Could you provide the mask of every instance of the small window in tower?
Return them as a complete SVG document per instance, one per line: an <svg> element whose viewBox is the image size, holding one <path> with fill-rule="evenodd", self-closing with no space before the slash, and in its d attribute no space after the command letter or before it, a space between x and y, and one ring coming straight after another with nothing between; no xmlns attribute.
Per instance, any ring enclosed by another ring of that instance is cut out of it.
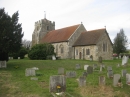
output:
<svg viewBox="0 0 130 97"><path fill-rule="evenodd" d="M49 26L47 26L47 30L49 30Z"/></svg>

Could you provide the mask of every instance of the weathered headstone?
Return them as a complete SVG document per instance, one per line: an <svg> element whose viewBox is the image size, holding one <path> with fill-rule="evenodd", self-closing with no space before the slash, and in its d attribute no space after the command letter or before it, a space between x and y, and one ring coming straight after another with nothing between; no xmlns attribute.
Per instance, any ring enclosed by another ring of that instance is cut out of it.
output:
<svg viewBox="0 0 130 97"><path fill-rule="evenodd" d="M126 84L129 85L130 85L130 74L127 73L126 76Z"/></svg>
<svg viewBox="0 0 130 97"><path fill-rule="evenodd" d="M100 66L100 72L102 72L102 68L103 68L101 64Z"/></svg>
<svg viewBox="0 0 130 97"><path fill-rule="evenodd" d="M50 76L49 88L49 92L65 92L66 90L66 77L63 75L52 75L54 76Z"/></svg>
<svg viewBox="0 0 130 97"><path fill-rule="evenodd" d="M105 85L105 76L99 76L99 85Z"/></svg>
<svg viewBox="0 0 130 97"><path fill-rule="evenodd" d="M98 60L100 64L101 62L102 64L102 57L100 56Z"/></svg>
<svg viewBox="0 0 130 97"><path fill-rule="evenodd" d="M126 77L127 71L128 70L124 70L120 71L122 72L122 77Z"/></svg>
<svg viewBox="0 0 130 97"><path fill-rule="evenodd" d="M31 80L38 80L38 78L36 77L31 77Z"/></svg>
<svg viewBox="0 0 130 97"><path fill-rule="evenodd" d="M20 57L17 58L20 59Z"/></svg>
<svg viewBox="0 0 130 97"><path fill-rule="evenodd" d="M81 68L80 64L76 64L75 68L77 69L81 69Z"/></svg>
<svg viewBox="0 0 130 97"><path fill-rule="evenodd" d="M36 75L35 70L36 69L28 68L25 70L25 76L35 76Z"/></svg>
<svg viewBox="0 0 130 97"><path fill-rule="evenodd" d="M6 61L0 61L0 68L6 68Z"/></svg>
<svg viewBox="0 0 130 97"><path fill-rule="evenodd" d="M121 75L119 74L114 74L113 79L113 85L114 87L118 86L119 81L121 77Z"/></svg>
<svg viewBox="0 0 130 97"><path fill-rule="evenodd" d="M79 86L81 87L86 86L86 77L81 76L80 78L79 76Z"/></svg>
<svg viewBox="0 0 130 97"><path fill-rule="evenodd" d="M67 78L77 77L76 76L76 71L67 71L66 74Z"/></svg>
<svg viewBox="0 0 130 97"><path fill-rule="evenodd" d="M99 67L98 66L97 64L93 64L93 70L94 70Z"/></svg>
<svg viewBox="0 0 130 97"><path fill-rule="evenodd" d="M93 61L93 56L91 54L90 58L90 61Z"/></svg>
<svg viewBox="0 0 130 97"><path fill-rule="evenodd" d="M88 65L87 72L88 74L92 74L93 72L93 67L89 66Z"/></svg>
<svg viewBox="0 0 130 97"><path fill-rule="evenodd" d="M56 59L55 55L52 55L52 60L56 60Z"/></svg>
<svg viewBox="0 0 130 97"><path fill-rule="evenodd" d="M120 67L120 64L117 64L117 67Z"/></svg>
<svg viewBox="0 0 130 97"><path fill-rule="evenodd" d="M60 67L59 69L58 67L58 74L60 75L64 75L64 68Z"/></svg>
<svg viewBox="0 0 130 97"><path fill-rule="evenodd" d="M87 72L83 72L83 76L86 77L87 77L88 73Z"/></svg>
<svg viewBox="0 0 130 97"><path fill-rule="evenodd" d="M84 70L88 70L87 69L89 65L84 65Z"/></svg>
<svg viewBox="0 0 130 97"><path fill-rule="evenodd" d="M113 78L113 71L111 70L110 69L107 73L108 78Z"/></svg>
<svg viewBox="0 0 130 97"><path fill-rule="evenodd" d="M113 67L109 66L107 67L107 71L112 70L112 68Z"/></svg>

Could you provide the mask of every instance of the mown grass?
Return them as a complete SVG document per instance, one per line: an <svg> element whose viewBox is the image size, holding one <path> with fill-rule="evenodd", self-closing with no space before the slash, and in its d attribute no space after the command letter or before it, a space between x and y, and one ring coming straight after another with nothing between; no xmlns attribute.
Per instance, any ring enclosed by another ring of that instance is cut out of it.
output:
<svg viewBox="0 0 130 97"><path fill-rule="evenodd" d="M76 79L80 76L81 76L84 71L84 65L86 64L90 65L97 64L99 65L99 63L95 61L91 62L92 61L82 60L55 60L57 61L49 60L34 60L22 59L20 60L9 60L7 63L7 68L3 69L0 69L0 97L52 97L52 96L49 92L49 79L51 75L57 75L58 73L58 68L61 67L65 68L65 72L68 71L76 71L77 73L77 77L75 78L67 78L66 82L66 92L74 96L75 97L119 97L129 97L130 94L129 89L130 91L130 86L126 85L126 79L124 78L122 78L123 88L117 87L116 88L112 86L113 84L113 80L108 78L107 77L107 72L106 68L102 73L97 72L99 71L94 71L93 74L88 75L86 79L87 80L86 85L85 87L79 87ZM121 60L106 60L108 61L103 61L103 65L104 64L107 66L112 66L114 74L118 73L121 74L121 70L124 69L126 69L130 74L130 61L128 62L128 66L126 67L122 67L122 66L117 68L117 63L121 64ZM29 79L32 77L26 77L25 74L25 70L26 68L30 68L32 67L37 67L40 69L36 72L38 72L42 74L41 76L37 76L39 80L35 81ZM101 74L102 75L106 77L106 85L104 86L99 86L98 83L98 78ZM79 70L75 70L75 66L76 64L80 64L81 65L81 69Z"/></svg>

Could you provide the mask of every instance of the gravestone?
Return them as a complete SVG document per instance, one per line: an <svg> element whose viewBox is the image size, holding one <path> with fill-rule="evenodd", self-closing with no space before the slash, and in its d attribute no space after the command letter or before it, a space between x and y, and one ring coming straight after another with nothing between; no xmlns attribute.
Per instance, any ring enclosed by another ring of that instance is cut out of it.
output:
<svg viewBox="0 0 130 97"><path fill-rule="evenodd" d="M122 71L121 75L122 73L122 77L126 77L127 71L128 70L122 70L121 73Z"/></svg>
<svg viewBox="0 0 130 97"><path fill-rule="evenodd" d="M81 87L86 86L86 77L81 76L80 78L79 76L79 86Z"/></svg>
<svg viewBox="0 0 130 97"><path fill-rule="evenodd" d="M100 66L100 72L102 72L102 68L103 68L101 64Z"/></svg>
<svg viewBox="0 0 130 97"><path fill-rule="evenodd" d="M36 77L31 77L31 80L38 80L38 78Z"/></svg>
<svg viewBox="0 0 130 97"><path fill-rule="evenodd" d="M20 59L20 57L17 58Z"/></svg>
<svg viewBox="0 0 130 97"><path fill-rule="evenodd" d="M56 59L55 55L52 55L52 60L56 60Z"/></svg>
<svg viewBox="0 0 130 97"><path fill-rule="evenodd" d="M75 69L76 67L76 71L78 69L82 69L81 68L80 64L76 64Z"/></svg>
<svg viewBox="0 0 130 97"><path fill-rule="evenodd" d="M119 74L114 74L113 79L113 86L116 87L118 86L119 81L121 77L121 75Z"/></svg>
<svg viewBox="0 0 130 97"><path fill-rule="evenodd" d="M6 68L6 61L0 61L0 68Z"/></svg>
<svg viewBox="0 0 130 97"><path fill-rule="evenodd" d="M105 85L105 76L99 76L99 85Z"/></svg>
<svg viewBox="0 0 130 97"><path fill-rule="evenodd" d="M113 71L111 70L110 69L107 73L108 78L113 78Z"/></svg>
<svg viewBox="0 0 130 97"><path fill-rule="evenodd" d="M66 73L66 77L69 78L76 77L76 71L67 71Z"/></svg>
<svg viewBox="0 0 130 97"><path fill-rule="evenodd" d="M28 68L25 70L25 76L35 76L36 75L35 70L36 69Z"/></svg>
<svg viewBox="0 0 130 97"><path fill-rule="evenodd" d="M127 64L128 62L128 57L127 56L123 56L122 60L122 64L123 66Z"/></svg>
<svg viewBox="0 0 130 97"><path fill-rule="evenodd" d="M66 77L63 75L52 75L54 76L50 76L49 87L49 92L65 92L66 90Z"/></svg>
<svg viewBox="0 0 130 97"><path fill-rule="evenodd" d="M90 61L93 61L93 56L91 54L90 58Z"/></svg>
<svg viewBox="0 0 130 97"><path fill-rule="evenodd" d="M127 73L126 76L126 84L129 85L130 85L130 74Z"/></svg>
<svg viewBox="0 0 130 97"><path fill-rule="evenodd" d="M59 69L58 67L58 74L60 75L64 75L64 68L60 67Z"/></svg>
<svg viewBox="0 0 130 97"><path fill-rule="evenodd" d="M113 67L109 66L107 67L107 71L112 70L112 68Z"/></svg>
<svg viewBox="0 0 130 97"><path fill-rule="evenodd" d="M89 65L84 65L84 70L88 70L87 69Z"/></svg>
<svg viewBox="0 0 130 97"><path fill-rule="evenodd" d="M83 72L83 76L86 77L87 77L88 73L87 72Z"/></svg>
<svg viewBox="0 0 130 97"><path fill-rule="evenodd" d="M101 64L103 69L105 69L105 65L103 64Z"/></svg>
<svg viewBox="0 0 130 97"><path fill-rule="evenodd" d="M102 58L101 55L98 59L99 63L102 63Z"/></svg>
<svg viewBox="0 0 130 97"><path fill-rule="evenodd" d="M120 64L117 64L117 67L120 67Z"/></svg>
<svg viewBox="0 0 130 97"><path fill-rule="evenodd" d="M92 74L93 72L93 67L89 66L88 65L87 72L88 74Z"/></svg>
<svg viewBox="0 0 130 97"><path fill-rule="evenodd" d="M37 70L38 70L40 69L36 67L32 67L32 69Z"/></svg>
<svg viewBox="0 0 130 97"><path fill-rule="evenodd" d="M97 64L93 64L93 70L94 70L99 67L98 66Z"/></svg>

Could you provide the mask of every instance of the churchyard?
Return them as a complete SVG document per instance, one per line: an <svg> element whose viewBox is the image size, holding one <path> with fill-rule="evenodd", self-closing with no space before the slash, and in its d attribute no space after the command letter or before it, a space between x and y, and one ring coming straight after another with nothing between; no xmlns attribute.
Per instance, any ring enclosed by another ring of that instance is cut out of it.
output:
<svg viewBox="0 0 130 97"><path fill-rule="evenodd" d="M0 68L0 97L130 97L130 74L130 60L128 60L128 62L126 66L122 66L122 60L120 59L110 60L104 61L100 63L96 61L84 60L36 60L22 59L16 60L12 59L14 60L9 60L6 65L6 68ZM58 96L58 94L60 94L63 96Z"/></svg>

